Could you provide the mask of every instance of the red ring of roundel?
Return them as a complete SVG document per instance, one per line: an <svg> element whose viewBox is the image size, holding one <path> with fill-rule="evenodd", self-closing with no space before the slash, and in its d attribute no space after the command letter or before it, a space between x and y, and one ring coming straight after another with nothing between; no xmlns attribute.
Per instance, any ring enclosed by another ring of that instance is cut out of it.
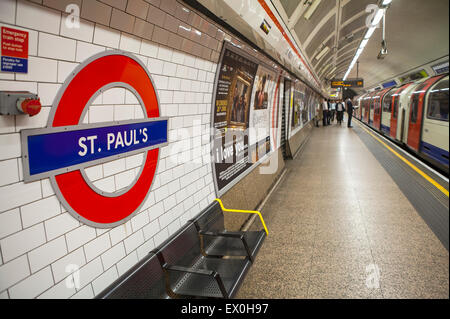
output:
<svg viewBox="0 0 450 319"><path fill-rule="evenodd" d="M126 83L135 89L139 94L144 104L148 118L159 117L159 109L157 96L151 80L145 69L137 61L127 56L119 54L115 55L106 55L94 60L81 69L71 81L62 95L57 107L51 127L78 125L83 111L91 97L100 89L108 84L117 82ZM145 163L140 176L132 188L122 195L115 197L105 197L94 191L85 181L80 170L73 171L55 176L55 180L62 196L75 213L89 221L98 224L116 224L134 213L144 201L151 186L157 166L159 149L148 150Z"/></svg>

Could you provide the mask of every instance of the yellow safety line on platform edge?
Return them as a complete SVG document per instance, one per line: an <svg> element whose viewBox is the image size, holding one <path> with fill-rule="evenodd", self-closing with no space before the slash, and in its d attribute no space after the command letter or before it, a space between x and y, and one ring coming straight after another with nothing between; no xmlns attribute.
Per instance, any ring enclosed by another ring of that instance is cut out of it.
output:
<svg viewBox="0 0 450 319"><path fill-rule="evenodd" d="M222 201L220 199L216 198L215 200L219 202L220 205L222 210L228 212L247 213L253 214L257 214L259 217L265 230L267 236L269 234L266 226L262 216L260 212L258 211L242 210L228 209L224 208Z"/></svg>
<svg viewBox="0 0 450 319"><path fill-rule="evenodd" d="M357 123L358 125L370 135L383 145L395 155L399 158L425 179L438 189L448 197L449 197L449 191L447 190L442 186L430 177L401 155L380 139L365 128L359 123Z"/></svg>

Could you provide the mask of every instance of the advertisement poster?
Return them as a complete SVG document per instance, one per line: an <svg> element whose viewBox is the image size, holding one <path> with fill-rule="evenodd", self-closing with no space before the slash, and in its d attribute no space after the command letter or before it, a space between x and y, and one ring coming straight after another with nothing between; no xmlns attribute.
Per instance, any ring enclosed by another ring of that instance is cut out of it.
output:
<svg viewBox="0 0 450 319"><path fill-rule="evenodd" d="M311 91L308 89L306 89L304 94L304 98L303 100L304 102L301 109L302 115L302 122L304 126L309 120L309 111L311 107L312 101L312 91Z"/></svg>
<svg viewBox="0 0 450 319"><path fill-rule="evenodd" d="M220 195L224 193L262 160L275 146L273 138L278 138L279 117L279 94L281 77L272 69L255 60L250 56L240 50L229 45L225 45L217 72L212 116L213 134L212 142L213 172L217 190Z"/></svg>
<svg viewBox="0 0 450 319"><path fill-rule="evenodd" d="M272 150L276 150L280 144L280 134L277 133L282 130L278 129L280 128L281 114L282 110L280 106L280 101L282 89L281 88L281 72L278 76L278 78L275 89L273 105L272 114L272 122L271 126L272 132L272 141L273 145Z"/></svg>
<svg viewBox="0 0 450 319"><path fill-rule="evenodd" d="M293 105L292 128L296 128L300 126L302 123L301 116L302 118L302 110L304 101L303 100L303 93L301 92L296 88L293 92Z"/></svg>
<svg viewBox="0 0 450 319"><path fill-rule="evenodd" d="M249 154L252 154L248 133L250 117L251 100L255 77L258 69L258 64L225 47L218 71L213 117L213 145L212 153L214 162L213 167L218 191L223 189L236 178L252 166Z"/></svg>
<svg viewBox="0 0 450 319"><path fill-rule="evenodd" d="M252 95L252 99L253 103L251 108L249 125L250 129L249 131L250 145L255 146L252 150L251 156L252 162L256 162L266 154L270 152L270 139L271 117L274 105L275 90L276 82L276 73L261 65L259 65L255 80L255 84L254 91Z"/></svg>

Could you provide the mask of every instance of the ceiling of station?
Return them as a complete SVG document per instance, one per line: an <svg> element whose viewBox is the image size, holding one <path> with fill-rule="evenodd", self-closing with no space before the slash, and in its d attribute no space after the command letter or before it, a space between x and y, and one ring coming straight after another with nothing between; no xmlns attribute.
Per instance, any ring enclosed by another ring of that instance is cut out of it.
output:
<svg viewBox="0 0 450 319"><path fill-rule="evenodd" d="M334 78L343 78L368 28L368 21L379 0L265 0L273 5L284 23L284 27L291 35L322 83ZM449 0L393 0L386 14L386 36L388 55L382 60L376 59L381 48L382 28L378 28L373 34L359 59L359 77L364 78L366 89L428 63L448 56L449 46ZM237 6L248 0L224 0L218 1L198 0L220 17L234 17L228 23L264 50L269 50L270 45L261 40L237 15L230 15L230 9L225 3L234 2ZM353 79L357 75L355 66L348 77ZM273 56L273 52L268 52Z"/></svg>
<svg viewBox="0 0 450 319"><path fill-rule="evenodd" d="M449 0L393 0L386 14L386 38L388 50L388 55L382 60L376 59L381 48L382 34L381 27L376 30L359 59L359 72L358 76L364 78L366 87L373 86L416 67L448 55L449 45L449 17L448 12ZM293 36L313 66L320 79L324 81L334 78L342 78L346 72L368 28L366 22L372 11L371 6L377 5L377 0L271 0ZM348 78L356 77L356 67L354 67ZM311 15L307 13L315 6L316 8ZM325 54L319 54L324 50Z"/></svg>

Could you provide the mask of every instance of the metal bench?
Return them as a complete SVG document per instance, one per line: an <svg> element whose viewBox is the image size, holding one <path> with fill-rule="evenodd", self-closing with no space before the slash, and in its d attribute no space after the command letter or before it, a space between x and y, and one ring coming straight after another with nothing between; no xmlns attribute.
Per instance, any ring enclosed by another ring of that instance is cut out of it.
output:
<svg viewBox="0 0 450 319"><path fill-rule="evenodd" d="M150 253L99 294L95 299L166 299L170 298L166 291L165 282L165 276L158 259L156 255Z"/></svg>
<svg viewBox="0 0 450 319"><path fill-rule="evenodd" d="M167 240L157 249L153 251L158 257L168 279L168 289L177 297L227 298L232 298L237 292L251 264L249 257L227 259L204 256L201 251L200 246L200 238L194 223L188 223L186 227L175 235Z"/></svg>
<svg viewBox="0 0 450 319"><path fill-rule="evenodd" d="M219 199L201 212L197 218L189 222L125 273L95 297L99 299L157 299L180 298L232 298L237 292L267 233L267 229L259 212L228 210L224 208ZM230 232L224 229L224 215L225 211L259 214L265 230L259 231L248 231Z"/></svg>
<svg viewBox="0 0 450 319"><path fill-rule="evenodd" d="M205 255L218 257L229 256L247 256L253 262L263 242L267 235L267 229L259 212L255 211L249 211L225 209L221 201L217 199L200 213L197 217L192 220L201 236L202 250ZM224 212L259 214L264 230L254 231L229 231L225 229L224 222Z"/></svg>

